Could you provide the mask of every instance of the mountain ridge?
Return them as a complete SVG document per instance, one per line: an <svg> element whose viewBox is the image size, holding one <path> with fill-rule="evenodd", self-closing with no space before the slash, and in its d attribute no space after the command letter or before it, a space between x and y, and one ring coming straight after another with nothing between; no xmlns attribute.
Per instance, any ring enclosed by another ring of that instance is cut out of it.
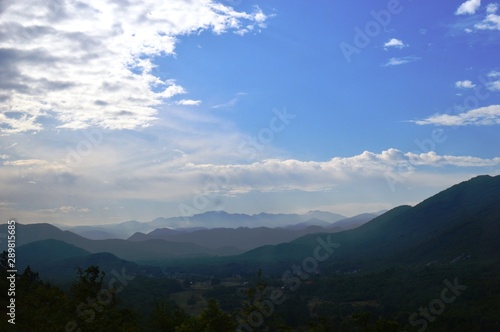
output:
<svg viewBox="0 0 500 332"><path fill-rule="evenodd" d="M306 235L289 243L292 251L301 246L303 252L311 252L317 244L315 239L319 236L329 237L332 242L339 243L340 247L335 250L335 256L339 259L355 261L366 261L367 256L373 261L382 259L388 261L397 256L400 261L415 262L423 262L436 255L440 257L457 256L465 253L486 257L492 254L500 257L500 244L495 240L500 234L500 176L479 176L455 185L428 198L413 207L405 205L394 208L359 227L354 229L332 234L327 233ZM258 248L240 255L240 259L251 259L256 261L264 257L266 261L281 261L291 258L286 255L287 250L279 250L285 255L276 255L270 247ZM467 239L472 230L476 236L473 241ZM415 253L427 253L419 258Z"/></svg>
<svg viewBox="0 0 500 332"><path fill-rule="evenodd" d="M287 214L283 213L273 214L261 212L257 214L229 213L225 211L209 211L202 213L187 217L169 217L171 218L158 217L148 222L141 222L134 220L128 221L121 223L106 225L96 225L88 226L84 225L76 226L58 225L59 229L69 230L77 234L88 237L92 239L111 239L113 238L126 239L138 232L144 233L148 233L158 228L169 228L184 231L190 231L202 229L219 228L252 227L284 227L293 224L297 224L314 218L329 223L333 223L346 218L345 216L331 212L319 211L310 211L304 214ZM185 227L188 222L190 227Z"/></svg>

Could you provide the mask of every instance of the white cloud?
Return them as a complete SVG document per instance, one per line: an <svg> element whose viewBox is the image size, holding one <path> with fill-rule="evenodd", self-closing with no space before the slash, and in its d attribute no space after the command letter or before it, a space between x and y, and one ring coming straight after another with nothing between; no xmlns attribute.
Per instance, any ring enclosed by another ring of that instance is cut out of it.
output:
<svg viewBox="0 0 500 332"><path fill-rule="evenodd" d="M465 21L466 22L458 26L462 29L465 23L466 26L463 30L467 33L471 33L479 31L492 30L500 31L500 15L497 15L497 12L500 6L496 3L489 3L486 8L486 14L484 18L474 17Z"/></svg>
<svg viewBox="0 0 500 332"><path fill-rule="evenodd" d="M71 206L61 206L61 207L49 209L43 209L37 210L37 212L44 213L52 213L50 214L57 213L67 214L80 213L88 213L92 211L88 208L83 208Z"/></svg>
<svg viewBox="0 0 500 332"><path fill-rule="evenodd" d="M408 46L409 45L404 44L401 40L394 38L393 38L384 44L384 48L387 49L391 47L401 49Z"/></svg>
<svg viewBox="0 0 500 332"><path fill-rule="evenodd" d="M49 170L54 170L59 171L64 170L65 166L57 162L50 162L45 160L35 159L21 159L19 160L7 161L3 162L3 166L25 167L26 168L34 168L38 171Z"/></svg>
<svg viewBox="0 0 500 332"><path fill-rule="evenodd" d="M488 75L489 78L493 79L498 79L496 80L492 81L487 83L486 85L489 90L494 91L500 91L500 79L499 79L496 78L500 78L500 72L493 70Z"/></svg>
<svg viewBox="0 0 500 332"><path fill-rule="evenodd" d="M423 120L419 120L413 121L419 125L453 126L465 126L469 125L484 126L496 125L500 124L500 105L492 105L480 108L454 115L446 114L436 114Z"/></svg>
<svg viewBox="0 0 500 332"><path fill-rule="evenodd" d="M385 64L381 65L385 67L391 66L395 66L405 64L419 60L421 58L414 56L408 56L404 57L396 57L390 58Z"/></svg>
<svg viewBox="0 0 500 332"><path fill-rule="evenodd" d="M200 105L202 101L200 100L182 99L183 100L176 101L177 106L178 105L189 106L196 106Z"/></svg>
<svg viewBox="0 0 500 332"><path fill-rule="evenodd" d="M442 167L446 166L459 167L487 167L500 165L500 158L487 159L468 156L459 156L439 155L434 151L420 153L410 152L404 153L396 149L389 149L378 154L366 151L359 155L348 157L337 157L325 162L271 159L249 164L218 165L212 164L187 164L184 171L194 174L198 172L210 174L214 177L223 175L229 180L227 185L220 189L225 194L239 194L256 191L267 192L280 192L294 190L310 192L328 190L339 185L376 178L384 178L386 174L397 174L402 173L406 176L418 172L420 167Z"/></svg>
<svg viewBox="0 0 500 332"><path fill-rule="evenodd" d="M0 210L7 210L12 208L16 205L10 202L4 202L0 201Z"/></svg>
<svg viewBox="0 0 500 332"><path fill-rule="evenodd" d="M154 57L174 55L178 36L201 32L207 30L217 34L232 32L243 34L255 28L264 28L268 17L258 7L254 7L253 12L241 12L212 0L172 1L134 0L120 2L119 6L114 2L90 0L83 3L76 0L54 1L20 0L4 6L0 23L0 77L9 77L0 81L0 94L4 98L0 106L0 131L5 134L42 130L49 123L60 128L79 129L94 126L112 129L133 129L150 126L157 119L158 109L174 96L187 93L184 87L178 84L170 77L161 77L155 74Z"/></svg>
<svg viewBox="0 0 500 332"><path fill-rule="evenodd" d="M476 86L472 81L468 80L462 80L464 81L459 81L455 82L455 87L460 88L468 89L473 88Z"/></svg>
<svg viewBox="0 0 500 332"><path fill-rule="evenodd" d="M492 3L488 4L486 12L490 14L490 13L494 13L498 10L499 6L497 3Z"/></svg>
<svg viewBox="0 0 500 332"><path fill-rule="evenodd" d="M224 103L215 105L210 108L216 109L221 108L230 108L235 106L239 101L242 95L243 96L247 94L244 92L238 92L235 97L228 101Z"/></svg>
<svg viewBox="0 0 500 332"><path fill-rule="evenodd" d="M455 15L465 15L463 14L469 15L474 14L480 6L481 2L481 0L467 0L458 7L455 13Z"/></svg>
<svg viewBox="0 0 500 332"><path fill-rule="evenodd" d="M489 173L500 167L500 158L479 158L472 156L454 156L422 151L404 152L392 148L378 153L368 151L348 157L335 157L325 161L286 159L260 159L250 164L237 159L238 144L244 138L221 133L218 145L212 138L206 145L199 145L199 141L171 142L169 138L152 137L146 139L132 132L111 132L106 134L102 144L98 146L77 165L64 163L65 147L39 148L43 145L39 138L36 142L20 142L12 152L10 159L0 166L0 185L3 189L0 200L14 204L6 207L8 213L28 222L94 223L117 222L131 219L150 220L159 216L180 215L178 207L181 202L186 202L201 212L214 208L253 213L270 210L265 208L272 202L272 208L290 211L296 208L311 208L321 204L355 204L363 212L362 205L377 202L387 205L417 201L473 174ZM38 152L40 159L24 159L17 157L26 153L26 147ZM389 178L401 191L395 197L388 183ZM127 144L127 149L115 149L119 144ZM411 192L406 193L406 187L412 187ZM59 202L58 207L54 209L54 202ZM235 158L228 158L231 152ZM225 150L219 150L226 144Z"/></svg>
<svg viewBox="0 0 500 332"><path fill-rule="evenodd" d="M175 85L175 81L169 81L170 85L161 93L161 96L167 99L169 99L176 95L180 94L184 94L188 92L183 88L183 87L176 84Z"/></svg>
<svg viewBox="0 0 500 332"><path fill-rule="evenodd" d="M498 11L499 5L495 3L493 4L494 3L487 5L487 16L480 23L476 23L473 27L479 30L500 30L500 15L495 14Z"/></svg>

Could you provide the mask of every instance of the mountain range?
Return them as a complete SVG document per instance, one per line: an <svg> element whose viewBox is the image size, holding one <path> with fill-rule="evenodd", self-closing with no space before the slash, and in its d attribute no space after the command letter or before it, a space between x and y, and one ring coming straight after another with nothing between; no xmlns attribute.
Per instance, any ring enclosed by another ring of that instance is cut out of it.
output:
<svg viewBox="0 0 500 332"><path fill-rule="evenodd" d="M302 214L275 214L263 213L251 215L246 214L228 213L224 211L210 211L187 217L176 217L166 218L160 217L148 222L140 222L134 220L116 224L88 226L75 226L55 225L62 230L68 230L90 239L126 239L138 232L147 233L159 228L165 228L174 229L180 232L188 232L202 229L217 228L231 228L246 227L251 228L264 227L268 227L272 228L293 226L298 224L305 223L301 226L297 226L298 229L313 225L319 226L323 226L337 222L348 218L342 215L334 213L321 211L312 211Z"/></svg>
<svg viewBox="0 0 500 332"><path fill-rule="evenodd" d="M128 239L93 239L82 236L72 231L64 230L50 224L17 224L17 245L22 247L29 244L28 248L37 248L37 250L20 251L27 258L22 261L37 261L50 262L55 261L49 257L67 259L71 257L54 255L58 252L73 253L73 257L81 257L81 254L76 255L73 248L77 248L89 255L105 252L114 255L119 259L135 261L197 257L236 255L263 245L276 244L293 240L307 234L318 232L334 232L358 226L359 221L366 222L375 215L365 214L357 218L343 218L339 215L327 212L313 211L303 215L283 215L261 214L252 216L241 214L230 214L222 211L199 214L191 217L198 222L213 223L219 221L236 225L239 220L253 220L255 225L260 223L255 220L271 222L277 222L289 216L291 221L299 221L312 217L307 221L289 225L284 228L255 227L221 228L208 229L197 227L173 229L165 228L158 228L146 234L138 231ZM133 221L111 226L111 230L121 225L129 231L133 229L163 225L167 222L171 224L171 219L158 218L149 223L142 223ZM90 232L94 234L109 234L106 228L99 226L92 226L87 229L84 225L73 228L82 233ZM6 232L6 225L0 225L0 232ZM317 219L313 216L319 216L331 222ZM335 226L336 221L342 224L342 228ZM62 247L61 243L66 243L72 247ZM46 259L41 259L40 253L45 253ZM328 227L314 226L318 224ZM37 246L30 245L37 242ZM55 240L60 242L51 242Z"/></svg>
<svg viewBox="0 0 500 332"><path fill-rule="evenodd" d="M287 215L297 224L283 222L288 228L252 227L200 229L180 229L158 228L148 233L137 232L127 239L92 240L48 224L17 225L18 260L27 264L34 262L57 270L64 266L83 264L85 260L94 261L107 252L107 261L121 262L125 260L140 263L170 264L181 259L188 268L206 268L210 271L216 268L239 265L279 267L299 261L314 254L319 238L336 245L332 259L322 263L322 268L335 270L342 266L351 269L358 267L372 268L380 264L402 264L419 265L448 263L466 259L498 262L500 254L500 176L485 176L476 177L453 186L413 206L399 206L378 216L367 214L335 221L316 218L320 212L311 212L307 216ZM193 216L194 221L205 217L213 221L217 219L232 220L233 225L238 225L238 220L284 220L286 215L275 215L263 214L255 216L230 214L220 211ZM153 226L165 226L165 221L152 221ZM0 232L6 232L6 225L0 225Z"/></svg>
<svg viewBox="0 0 500 332"><path fill-rule="evenodd" d="M425 264L431 262L447 262L461 256L476 259L500 259L500 190L500 176L486 176L479 176L451 187L429 198L414 206L403 206L397 207L375 218L358 228L333 234L310 234L290 242L274 246L264 246L242 254L239 258L257 261L279 261L297 259L292 253L301 252L311 254L318 243L318 237L328 238L331 242L340 245L335 251L336 260L346 260L371 264L382 261L415 264Z"/></svg>

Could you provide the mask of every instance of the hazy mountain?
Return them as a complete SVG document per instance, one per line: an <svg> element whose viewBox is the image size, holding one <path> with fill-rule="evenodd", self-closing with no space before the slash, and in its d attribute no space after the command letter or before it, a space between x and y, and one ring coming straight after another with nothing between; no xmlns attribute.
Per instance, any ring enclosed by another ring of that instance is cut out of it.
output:
<svg viewBox="0 0 500 332"><path fill-rule="evenodd" d="M209 248L228 247L233 247L244 250L249 250L261 246L271 244L276 244L290 241L306 234L308 234L327 231L323 228L310 225L297 230L278 228L259 227L253 228L244 227L234 228L217 228L201 230L190 232L181 232L166 228L157 229L147 234L141 233L136 233L128 239L131 241L142 241L156 239L160 239L175 242L181 242L194 243L201 246ZM332 229L331 232L336 231Z"/></svg>
<svg viewBox="0 0 500 332"><path fill-rule="evenodd" d="M264 227L275 228L304 222L317 219L327 223L332 223L347 217L335 213L318 211L310 211L304 214L273 214L263 213L251 215L243 214L228 213L224 211L210 211L187 217L157 218L149 222L128 221L123 223L107 225L87 226L59 226L61 229L68 230L85 237L92 239L126 239L136 233L148 233L159 228L166 228L173 229L184 232L190 232L203 229L216 228L230 228L247 227L251 228ZM304 228L314 224L312 223L298 228Z"/></svg>
<svg viewBox="0 0 500 332"><path fill-rule="evenodd" d="M161 259L187 257L217 255L233 255L243 252L236 248L227 247L219 248L208 248L190 243L172 242L161 240L151 240L140 242L136 242L119 239L101 240L91 240L80 236L69 231L63 231L49 224L31 224L29 225L17 224L16 229L17 247L32 242L51 239L63 241L92 253L106 252L111 253L123 259L134 261L148 259ZM0 231L5 233L8 225L4 224L0 226Z"/></svg>
<svg viewBox="0 0 500 332"><path fill-rule="evenodd" d="M364 213L352 217L343 219L336 222L328 226L326 226L327 229L331 229L339 227L340 228L344 230L348 230L351 229L356 228L370 221L379 215L375 214L369 213Z"/></svg>
<svg viewBox="0 0 500 332"><path fill-rule="evenodd" d="M316 211L310 211L305 214L301 215L301 217L305 220L317 219L320 220L324 221L328 223L334 223L338 221L346 218L345 216L338 214L334 213L315 210Z"/></svg>
<svg viewBox="0 0 500 332"><path fill-rule="evenodd" d="M306 221L291 225L288 225L283 228L295 230L301 230L306 228L310 226L319 226L324 228L330 231L337 231L353 229L362 225L378 216L377 214L368 213L364 213L355 216L338 220L331 222L327 222L323 220L317 218L313 218Z"/></svg>
<svg viewBox="0 0 500 332"><path fill-rule="evenodd" d="M76 226L58 225L56 226L63 230L68 230L76 234L83 236L87 238L96 240L107 239L124 239L128 238L132 234L142 231L147 230L149 231L154 229L154 227L142 222L132 220L124 222L113 224L104 225L80 226Z"/></svg>
<svg viewBox="0 0 500 332"><path fill-rule="evenodd" d="M317 245L317 236L330 237L331 241L341 245L335 252L337 257L352 260L367 260L388 259L396 256L401 260L429 260L452 258L463 254L487 256L500 253L500 247L500 177L481 176L456 185L437 194L412 207L402 206L393 209L354 229L337 233L311 234L323 231L320 226L311 226L301 231L279 228L257 227L222 228L206 229L184 232L168 229L158 229L148 234L135 234L130 241L117 239L111 240L90 240L68 231L62 231L50 224L18 225L17 230L18 246L35 241L50 239L60 240L92 253L109 252L121 258L133 261L217 255L229 255L260 246L238 257L239 260L248 259L270 261L292 259L295 252L305 254L312 251ZM235 215L224 212L211 212L194 217L206 220L257 220L279 219L279 215L270 215L262 214L254 216L239 214ZM334 227L350 227L370 219L373 215L363 214L330 224ZM2 225L4 233L7 225Z"/></svg>
<svg viewBox="0 0 500 332"><path fill-rule="evenodd" d="M321 234L307 235L286 244L258 248L241 255L240 260L277 261L300 259L296 252L303 256L313 252L318 243L316 238L321 237L325 239L329 236L332 243L337 243L341 246L335 249L335 258L353 261L375 262L377 260L424 263L433 260L450 260L463 254L478 258L500 257L500 186L500 176L479 176L451 187L427 199L413 207L409 206L401 206L393 209L355 229L332 234Z"/></svg>
<svg viewBox="0 0 500 332"><path fill-rule="evenodd" d="M301 230L305 229L310 226L317 226L326 228L330 226L332 226L332 224L323 220L317 218L313 218L306 221L295 224L284 226L284 228L292 230Z"/></svg>
<svg viewBox="0 0 500 332"><path fill-rule="evenodd" d="M124 267L129 274L143 272L145 268L140 268L137 264L123 260L110 253L92 253L60 240L48 239L46 240L32 242L18 247L17 252L19 258L17 267L19 271L23 271L28 265L35 271L40 274L40 277L49 280L55 280L66 281L75 279L78 267L84 269L92 265L96 265L101 267L103 271L109 275L113 270L121 272Z"/></svg>
<svg viewBox="0 0 500 332"><path fill-rule="evenodd" d="M32 242L18 247L16 252L19 259L19 264L25 264L28 262L33 265L37 262L43 262L45 263L75 257L79 257L92 254L90 252L63 241L52 239L45 240Z"/></svg>

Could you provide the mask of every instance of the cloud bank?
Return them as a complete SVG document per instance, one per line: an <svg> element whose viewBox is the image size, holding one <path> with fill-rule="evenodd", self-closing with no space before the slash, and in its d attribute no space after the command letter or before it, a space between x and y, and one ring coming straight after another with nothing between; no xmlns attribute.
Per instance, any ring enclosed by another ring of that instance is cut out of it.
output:
<svg viewBox="0 0 500 332"><path fill-rule="evenodd" d="M500 124L500 105L489 105L491 106L483 107L454 115L450 114L436 114L422 120L417 120L413 122L419 125L453 126L466 126L470 125L481 126L488 126Z"/></svg>
<svg viewBox="0 0 500 332"><path fill-rule="evenodd" d="M455 15L470 15L475 14L475 13L480 6L481 4L481 0L468 0L460 5L457 9L455 13Z"/></svg>
<svg viewBox="0 0 500 332"><path fill-rule="evenodd" d="M231 32L242 35L265 27L267 16L256 6L252 13L239 12L230 7L211 0L184 0L158 1L150 0L104 1L97 0L82 2L74 0L63 1L59 0L49 1L26 0L11 2L2 7L0 27L0 133L4 135L41 130L50 125L60 128L79 129L95 126L110 129L133 129L150 126L158 117L158 111L167 101L189 92L172 77L163 77L155 68L154 57L175 55L175 46L179 36L201 33L207 31L217 34ZM177 102L182 105L196 105L198 101L187 99Z"/></svg>

